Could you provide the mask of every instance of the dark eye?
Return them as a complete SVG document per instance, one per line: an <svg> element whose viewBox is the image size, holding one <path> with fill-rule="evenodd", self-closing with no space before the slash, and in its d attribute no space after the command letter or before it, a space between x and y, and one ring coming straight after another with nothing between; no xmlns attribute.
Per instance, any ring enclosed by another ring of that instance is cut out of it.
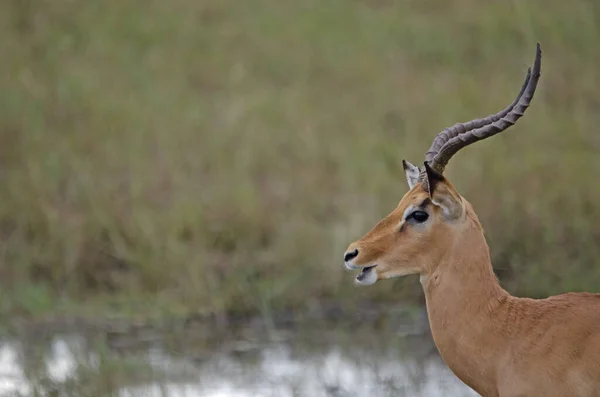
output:
<svg viewBox="0 0 600 397"><path fill-rule="evenodd" d="M426 212L422 211L415 211L408 216L407 219L414 219L417 223L421 223L425 222L428 218L429 216Z"/></svg>

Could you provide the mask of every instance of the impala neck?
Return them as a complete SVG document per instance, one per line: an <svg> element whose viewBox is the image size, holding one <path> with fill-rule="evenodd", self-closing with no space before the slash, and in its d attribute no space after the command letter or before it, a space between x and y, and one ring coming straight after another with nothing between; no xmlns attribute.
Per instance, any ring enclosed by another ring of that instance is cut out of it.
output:
<svg viewBox="0 0 600 397"><path fill-rule="evenodd" d="M510 296L500 285L492 269L488 246L480 228L474 226L464 234L463 241L456 241L430 274L423 275L421 279L425 294L429 320L433 338L443 359L457 377L480 393L487 390L495 390L495 356L506 344L506 331L499 322L503 316L498 313L506 309L506 303Z"/></svg>

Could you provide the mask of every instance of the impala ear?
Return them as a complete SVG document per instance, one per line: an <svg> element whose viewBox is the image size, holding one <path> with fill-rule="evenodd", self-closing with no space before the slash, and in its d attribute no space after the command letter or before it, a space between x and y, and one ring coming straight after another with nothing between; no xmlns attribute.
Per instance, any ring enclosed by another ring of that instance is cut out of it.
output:
<svg viewBox="0 0 600 397"><path fill-rule="evenodd" d="M402 163L407 181L409 186L409 189L411 189L417 184L420 172L419 168L416 166L405 160L402 160Z"/></svg>
<svg viewBox="0 0 600 397"><path fill-rule="evenodd" d="M465 208L461 197L448 180L444 176L433 169L429 166L428 162L425 162L426 180L423 184L424 188L428 191L433 204L441 208L445 218L449 220L454 220L462 217L465 212Z"/></svg>
<svg viewBox="0 0 600 397"><path fill-rule="evenodd" d="M429 194L433 200L433 194L435 191L438 184L445 182L445 177L429 166L429 163L426 161L424 165L426 173L426 178L423 182L423 187Z"/></svg>

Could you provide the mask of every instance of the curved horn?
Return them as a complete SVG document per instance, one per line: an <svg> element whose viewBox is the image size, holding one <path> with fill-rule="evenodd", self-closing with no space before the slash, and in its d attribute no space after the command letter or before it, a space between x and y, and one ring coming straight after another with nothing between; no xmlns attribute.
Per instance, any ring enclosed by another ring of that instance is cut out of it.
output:
<svg viewBox="0 0 600 397"><path fill-rule="evenodd" d="M437 134L433 141L433 142L425 156L425 161L430 162L435 156L447 141L456 136L472 130L492 123L506 116L515 106L521 97L529 81L532 69L528 68L526 78L519 93L513 102L506 108L500 112L481 119L475 119L465 123L458 123L450 127L446 128L441 132Z"/></svg>
<svg viewBox="0 0 600 397"><path fill-rule="evenodd" d="M516 123L528 108L534 95L540 75L541 63L541 50L538 42L536 49L536 55L532 71L529 67L525 81L517 97L510 106L498 113L482 119L476 119L464 124L458 124L444 130L437 135L425 157L425 161L436 171L442 174L450 158L462 148L480 140L487 138L505 130Z"/></svg>

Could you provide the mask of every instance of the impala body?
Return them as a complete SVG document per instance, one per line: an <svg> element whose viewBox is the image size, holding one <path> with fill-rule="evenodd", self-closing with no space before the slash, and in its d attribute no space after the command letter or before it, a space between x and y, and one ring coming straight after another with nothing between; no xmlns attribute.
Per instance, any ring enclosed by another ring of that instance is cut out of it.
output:
<svg viewBox="0 0 600 397"><path fill-rule="evenodd" d="M501 287L492 269L489 251L480 222L470 203L462 197L443 173L448 160L461 148L507 129L522 116L532 100L540 75L541 51L538 43L533 70L529 70L520 93L511 105L497 114L447 128L437 135L428 151L422 169L403 160L406 177L410 188L394 210L360 239L350 244L344 256L346 269L361 271L356 278L356 284L371 285L380 280L410 274L418 274L425 293L428 316L433 338L442 358L456 376L481 395L487 397L563 396L582 397L600 396L600 294L568 293L543 299L515 298Z"/></svg>

